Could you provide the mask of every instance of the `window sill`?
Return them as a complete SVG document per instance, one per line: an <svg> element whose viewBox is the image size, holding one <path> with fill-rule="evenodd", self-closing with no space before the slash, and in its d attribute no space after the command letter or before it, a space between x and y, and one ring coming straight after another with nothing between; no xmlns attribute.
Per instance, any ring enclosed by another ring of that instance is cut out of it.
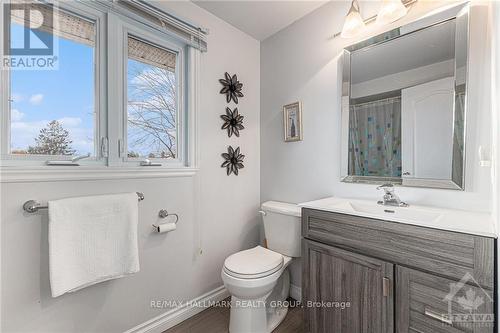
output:
<svg viewBox="0 0 500 333"><path fill-rule="evenodd" d="M65 167L45 166L43 167L27 167L23 168L15 167L0 167L0 183L35 182L68 181L104 180L123 179L163 178L178 177L193 177L199 169L188 167L176 168L154 167L87 167L83 166L73 167Z"/></svg>

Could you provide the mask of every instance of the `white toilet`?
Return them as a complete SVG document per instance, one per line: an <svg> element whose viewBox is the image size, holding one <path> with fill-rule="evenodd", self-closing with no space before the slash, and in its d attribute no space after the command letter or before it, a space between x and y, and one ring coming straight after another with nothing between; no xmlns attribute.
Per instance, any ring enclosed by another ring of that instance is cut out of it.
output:
<svg viewBox="0 0 500 333"><path fill-rule="evenodd" d="M289 294L290 280L287 268L293 257L301 257L301 208L294 204L270 201L262 204L261 209L268 249L260 246L233 254L226 259L221 274L225 286L231 295L230 325L229 329L230 333L268 333L278 326L285 317L288 309L286 302Z"/></svg>

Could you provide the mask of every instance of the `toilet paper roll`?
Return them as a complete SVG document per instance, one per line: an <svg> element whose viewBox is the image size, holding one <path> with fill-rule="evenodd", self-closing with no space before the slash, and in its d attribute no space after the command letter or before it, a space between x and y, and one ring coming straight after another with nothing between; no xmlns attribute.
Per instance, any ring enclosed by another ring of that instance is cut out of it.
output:
<svg viewBox="0 0 500 333"><path fill-rule="evenodd" d="M163 223L165 224L155 225L154 226L155 230L159 233L166 233L172 231L176 229L176 224L174 223Z"/></svg>

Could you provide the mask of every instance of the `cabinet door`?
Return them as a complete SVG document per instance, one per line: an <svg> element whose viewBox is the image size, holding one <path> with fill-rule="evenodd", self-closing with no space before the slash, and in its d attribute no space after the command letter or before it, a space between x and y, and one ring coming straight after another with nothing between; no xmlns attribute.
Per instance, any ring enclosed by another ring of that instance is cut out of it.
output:
<svg viewBox="0 0 500 333"><path fill-rule="evenodd" d="M492 291L482 288L476 283L472 274L467 274L459 281L445 278L403 267L397 266L396 291L396 326L397 333L494 333L494 299Z"/></svg>
<svg viewBox="0 0 500 333"><path fill-rule="evenodd" d="M305 319L305 331L313 333L393 333L393 264L308 240L303 240L303 257L304 261L303 282L303 300Z"/></svg>

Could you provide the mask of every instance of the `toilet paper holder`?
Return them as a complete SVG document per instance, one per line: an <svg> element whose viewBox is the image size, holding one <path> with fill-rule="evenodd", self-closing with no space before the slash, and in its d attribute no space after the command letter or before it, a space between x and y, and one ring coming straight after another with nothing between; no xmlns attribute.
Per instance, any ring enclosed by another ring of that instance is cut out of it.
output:
<svg viewBox="0 0 500 333"><path fill-rule="evenodd" d="M167 218L169 216L175 216L175 221L173 222L168 223L164 224L154 224L152 225L155 231L159 233L163 231L161 231L161 226L165 226L171 223L175 224L173 228L169 228L166 232L170 231L175 230L176 226L178 222L179 218L178 214L174 213L170 214L166 209L162 209L158 212L158 216L163 219Z"/></svg>
<svg viewBox="0 0 500 333"><path fill-rule="evenodd" d="M174 222L176 225L179 219L179 218L178 214L174 213L170 214L166 209L162 209L158 212L158 216L163 219L168 217L169 216L175 216L176 220Z"/></svg>

